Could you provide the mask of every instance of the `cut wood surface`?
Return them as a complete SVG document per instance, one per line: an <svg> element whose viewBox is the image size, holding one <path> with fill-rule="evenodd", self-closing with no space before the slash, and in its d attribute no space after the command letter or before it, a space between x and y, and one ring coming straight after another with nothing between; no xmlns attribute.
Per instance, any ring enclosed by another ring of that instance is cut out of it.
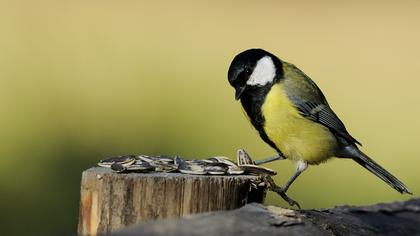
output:
<svg viewBox="0 0 420 236"><path fill-rule="evenodd" d="M141 224L113 234L117 236L137 235L160 236L166 235L179 236L189 235L194 236L204 235L227 236L252 236L297 235L301 236L312 235L408 235L420 235L420 199L415 199L403 202L398 202L361 207L353 207L345 206L329 209L307 210L292 210L271 206L265 206L255 203L249 204L239 209L201 214L182 219L168 220L160 220Z"/></svg>
<svg viewBox="0 0 420 236"><path fill-rule="evenodd" d="M263 202L265 195L265 188L253 188L251 183L260 182L260 177L247 175L223 176L191 175L176 173L116 173L106 168L95 167L84 171L82 175L81 192L78 233L82 235L92 235L109 233L128 226L155 219L170 218L175 218L188 215L212 211L236 209L250 202Z"/></svg>

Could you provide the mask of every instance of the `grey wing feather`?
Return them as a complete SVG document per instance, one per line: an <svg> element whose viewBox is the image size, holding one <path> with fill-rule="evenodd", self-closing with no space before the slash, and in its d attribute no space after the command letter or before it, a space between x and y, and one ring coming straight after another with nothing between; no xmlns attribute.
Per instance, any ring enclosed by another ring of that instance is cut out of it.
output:
<svg viewBox="0 0 420 236"><path fill-rule="evenodd" d="M303 116L311 120L321 124L328 128L334 133L338 134L346 140L351 143L356 143L362 145L358 141L349 134L345 127L343 123L334 112L328 105L324 104L309 102L302 102L298 103L294 103Z"/></svg>

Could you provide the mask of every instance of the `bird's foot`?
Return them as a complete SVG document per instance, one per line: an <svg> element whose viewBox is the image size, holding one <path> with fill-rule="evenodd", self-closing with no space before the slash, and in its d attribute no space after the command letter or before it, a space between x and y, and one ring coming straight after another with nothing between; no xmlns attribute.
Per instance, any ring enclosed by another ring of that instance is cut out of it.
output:
<svg viewBox="0 0 420 236"><path fill-rule="evenodd" d="M287 196L286 191L281 187L277 185L271 177L267 175L263 177L264 181L264 182L269 190L275 192L283 198L291 207L295 206L299 209L301 209L299 203Z"/></svg>
<svg viewBox="0 0 420 236"><path fill-rule="evenodd" d="M275 161L280 160L284 160L285 158L285 157L279 154L275 156L269 157L264 159L256 160L254 161L247 152L243 149L238 149L237 154L237 163L240 165L248 165L246 164L259 165L264 164Z"/></svg>
<svg viewBox="0 0 420 236"><path fill-rule="evenodd" d="M268 163L279 160L283 160L286 158L280 155L276 155L276 156L269 157L264 159L256 160L254 162L255 165L259 165Z"/></svg>

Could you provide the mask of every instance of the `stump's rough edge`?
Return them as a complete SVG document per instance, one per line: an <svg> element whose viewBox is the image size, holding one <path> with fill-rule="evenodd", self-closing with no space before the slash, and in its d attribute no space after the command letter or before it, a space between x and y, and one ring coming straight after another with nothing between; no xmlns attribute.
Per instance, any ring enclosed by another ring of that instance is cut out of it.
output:
<svg viewBox="0 0 420 236"><path fill-rule="evenodd" d="M186 174L175 172L168 172L170 173L163 172L159 172L137 173L133 172L123 173L119 173L115 172L108 168L98 167L93 167L83 171L82 175L96 174L99 178L105 175L110 175L117 178L129 178L150 177L154 177L177 178L228 178L228 179L232 178L237 179L237 178L249 180L258 180L262 178L260 176L252 175L243 175L245 174L237 175L196 175Z"/></svg>

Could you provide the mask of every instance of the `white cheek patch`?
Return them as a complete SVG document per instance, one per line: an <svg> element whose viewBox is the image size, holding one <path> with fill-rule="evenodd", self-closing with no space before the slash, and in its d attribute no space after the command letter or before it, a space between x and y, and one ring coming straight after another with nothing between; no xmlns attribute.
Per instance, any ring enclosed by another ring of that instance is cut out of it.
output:
<svg viewBox="0 0 420 236"><path fill-rule="evenodd" d="M271 57L269 56L265 56L258 61L253 72L247 82L247 85L254 85L263 86L270 82L272 82L276 74L276 69L273 61Z"/></svg>

